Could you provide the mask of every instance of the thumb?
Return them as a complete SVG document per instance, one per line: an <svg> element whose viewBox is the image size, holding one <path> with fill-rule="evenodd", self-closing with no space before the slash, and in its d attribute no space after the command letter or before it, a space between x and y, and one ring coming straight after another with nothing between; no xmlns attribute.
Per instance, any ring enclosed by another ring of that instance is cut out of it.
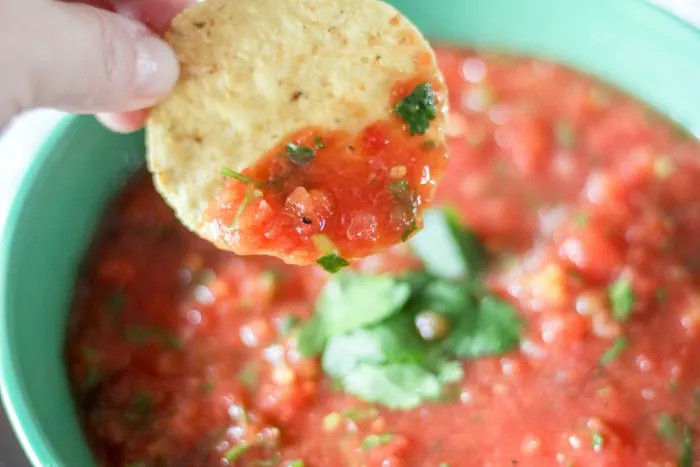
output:
<svg viewBox="0 0 700 467"><path fill-rule="evenodd" d="M9 21L15 17L15 25L9 24L10 30L15 29L14 37L7 41L0 54L0 66L3 60L2 54L15 55L9 58L16 80L9 79L9 90L0 90L0 119L2 119L2 92L9 92L17 101L13 106L21 108L45 106L83 113L93 113L109 111L127 111L148 107L164 97L172 88L177 79L179 68L174 52L163 40L153 34L142 24L108 11L80 4L72 4L47 0L1 0L9 3ZM0 31L8 18L0 14Z"/></svg>

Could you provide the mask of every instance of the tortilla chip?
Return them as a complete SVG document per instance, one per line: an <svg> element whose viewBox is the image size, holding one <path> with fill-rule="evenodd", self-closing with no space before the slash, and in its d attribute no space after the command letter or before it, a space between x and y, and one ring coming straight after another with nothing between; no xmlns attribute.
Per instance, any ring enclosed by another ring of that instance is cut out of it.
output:
<svg viewBox="0 0 700 467"><path fill-rule="evenodd" d="M303 128L316 127L356 132L372 122L388 118L392 113L392 88L398 80L409 78L428 64L440 79L432 50L414 26L391 6L377 0L209 0L193 5L174 19L166 38L174 48L181 62L181 78L172 95L152 110L147 125L148 164L158 189L188 228L217 243L218 239L203 231L207 209L225 184L220 172L224 166L239 172L252 165L287 135Z"/></svg>

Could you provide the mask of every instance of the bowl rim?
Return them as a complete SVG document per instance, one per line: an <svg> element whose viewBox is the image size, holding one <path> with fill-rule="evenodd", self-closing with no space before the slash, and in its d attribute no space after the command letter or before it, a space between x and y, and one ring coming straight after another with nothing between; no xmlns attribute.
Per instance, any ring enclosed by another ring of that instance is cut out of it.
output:
<svg viewBox="0 0 700 467"><path fill-rule="evenodd" d="M85 116L77 115L65 115L59 120L46 138L33 154L10 203L3 228L0 232L0 398L10 424L20 445L32 464L36 466L42 465L42 459L59 459L36 421L33 407L18 378L20 373L15 354L10 345L8 320L11 316L8 300L8 287L10 271L9 264L13 245L20 217L27 199L47 159L52 157L54 149L58 142L63 139L73 126L78 125Z"/></svg>
<svg viewBox="0 0 700 467"><path fill-rule="evenodd" d="M81 125L82 120L90 117L69 114L62 117L55 125L38 149L34 151L9 204L5 221L0 232L0 398L15 436L27 457L34 466L42 466L42 459L58 460L58 456L46 438L34 415L34 409L28 396L19 381L20 372L15 354L10 346L8 321L11 317L8 295L9 290L8 286L10 272L9 263L19 221L28 197L36 184L36 180L48 159L53 156L55 146L76 126ZM632 3L640 3L673 21L680 27L700 36L700 26L690 23L673 12L650 0L628 0ZM59 464L48 464L49 467Z"/></svg>

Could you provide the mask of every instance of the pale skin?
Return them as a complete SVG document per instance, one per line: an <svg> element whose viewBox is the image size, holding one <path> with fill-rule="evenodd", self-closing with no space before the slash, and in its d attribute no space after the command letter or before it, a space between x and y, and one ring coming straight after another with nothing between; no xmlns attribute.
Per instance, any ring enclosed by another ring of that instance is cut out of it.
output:
<svg viewBox="0 0 700 467"><path fill-rule="evenodd" d="M171 48L160 36L174 16L194 0L87 0L82 3L52 0L0 0L0 128L21 111L39 107L50 107L78 113L95 114L107 126L115 131L128 132L141 128L145 121L149 107L161 100L172 90L179 73L178 62Z"/></svg>

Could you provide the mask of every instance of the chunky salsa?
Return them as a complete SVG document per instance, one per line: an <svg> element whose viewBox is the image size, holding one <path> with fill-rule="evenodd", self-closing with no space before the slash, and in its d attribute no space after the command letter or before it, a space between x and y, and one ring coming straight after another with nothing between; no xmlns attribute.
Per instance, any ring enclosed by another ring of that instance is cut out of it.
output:
<svg viewBox="0 0 700 467"><path fill-rule="evenodd" d="M449 165L436 197L444 207L426 215L426 230L408 241L332 277L318 266L294 267L266 257L241 257L219 250L184 230L142 173L123 192L104 224L77 288L67 350L68 369L86 432L99 462L109 466L458 466L693 466L700 455L700 143L630 98L590 78L549 62L443 47L437 53L451 95L448 134ZM314 134L304 135L293 144L310 147Z"/></svg>
<svg viewBox="0 0 700 467"><path fill-rule="evenodd" d="M204 228L208 237L216 239L219 245L242 254L271 254L293 264L309 264L319 260L321 265L332 270L332 265L326 266L329 258L337 257L335 264L347 265L347 259L361 258L406 240L422 226L422 210L433 200L437 181L442 174L447 161L442 132L445 95L443 82L418 79L397 83L393 90L394 114L390 119L373 123L357 134L312 128L296 132L241 174L224 167L221 175L230 179L208 213L209 220Z"/></svg>

